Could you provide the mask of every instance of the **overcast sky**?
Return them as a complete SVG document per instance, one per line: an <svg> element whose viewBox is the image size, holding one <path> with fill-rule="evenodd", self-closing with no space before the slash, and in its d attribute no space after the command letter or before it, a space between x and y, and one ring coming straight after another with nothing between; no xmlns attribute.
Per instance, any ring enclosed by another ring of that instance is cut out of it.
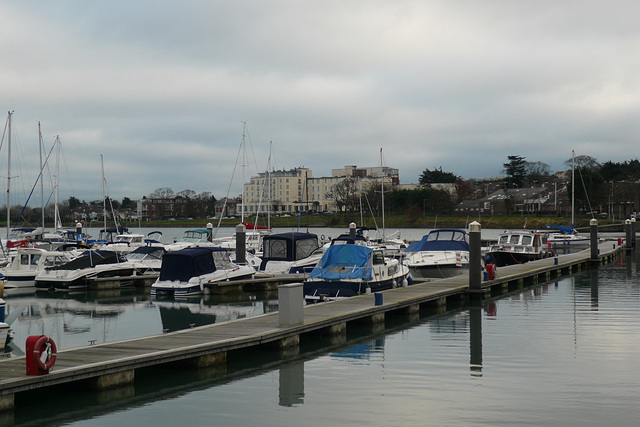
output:
<svg viewBox="0 0 640 427"><path fill-rule="evenodd" d="M103 155L108 196L137 199L162 187L180 190L210 191L218 198L241 193L242 178L266 169L272 140L272 168L309 167L317 178L345 165L378 166L382 147L384 166L399 168L401 183L416 183L422 170L441 167L466 179L500 175L509 154L549 164L552 171L562 170L572 151L604 162L636 159L640 119L640 2L634 1L356 1L161 1L17 1L0 4L0 106L15 111L12 178L22 178L27 193L37 176L38 120L49 151L57 134L61 137L63 157L60 163L60 198L101 199L100 155ZM236 162L243 135L243 121L247 124L248 167ZM7 168L5 159L0 167L5 192Z"/></svg>

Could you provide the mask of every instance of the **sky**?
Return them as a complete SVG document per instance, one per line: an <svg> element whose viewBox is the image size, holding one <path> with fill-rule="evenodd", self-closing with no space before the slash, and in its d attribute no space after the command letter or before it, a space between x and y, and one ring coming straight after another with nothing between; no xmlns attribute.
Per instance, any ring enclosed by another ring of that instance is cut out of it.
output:
<svg viewBox="0 0 640 427"><path fill-rule="evenodd" d="M366 167L383 165L399 169L401 184L417 183L423 170L441 168L465 179L499 176L510 154L550 165L551 171L563 170L572 152L605 161L635 160L640 129L640 1L549 1L469 0L319 1L115 0L107 2L25 0L0 3L0 107L13 112L11 185L18 193L12 201L29 194L39 172L38 122L47 153L58 135L62 146L58 169L53 152L45 180L50 188L54 173L59 177L59 200L72 196L85 201L102 199L102 164L108 197L138 199L160 188L212 193L217 198L240 195L244 181L271 165L271 169L311 168L315 177L331 176L331 169L352 165ZM6 192L8 168L6 130L0 152L2 191ZM248 154L239 156L243 139Z"/></svg>

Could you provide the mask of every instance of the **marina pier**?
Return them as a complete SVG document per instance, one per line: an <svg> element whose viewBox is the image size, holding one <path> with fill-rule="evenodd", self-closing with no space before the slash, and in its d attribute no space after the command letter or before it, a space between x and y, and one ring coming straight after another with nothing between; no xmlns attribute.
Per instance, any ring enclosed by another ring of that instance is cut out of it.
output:
<svg viewBox="0 0 640 427"><path fill-rule="evenodd" d="M495 297L534 284L613 261L626 247L613 241L604 241L597 246L596 256L589 250L501 268L494 279L481 281L481 291L470 292L469 279L466 275L416 284L379 293L359 296L337 301L300 307L303 319L292 317L283 320L283 306L278 312L153 336L59 351L55 365L49 374L37 376L27 376L25 370L25 357L16 357L0 361L0 403L3 410L15 408L15 395L31 390L73 383L75 387L104 390L125 386L135 381L135 372L140 369L177 363L186 364L195 368L225 364L237 350L248 349L258 352L265 347L279 349L285 354L297 354L301 336L310 335L334 336L339 341L351 325L364 323L383 330L386 316L416 314L423 308L434 307L444 311L449 303L463 304L471 300Z"/></svg>

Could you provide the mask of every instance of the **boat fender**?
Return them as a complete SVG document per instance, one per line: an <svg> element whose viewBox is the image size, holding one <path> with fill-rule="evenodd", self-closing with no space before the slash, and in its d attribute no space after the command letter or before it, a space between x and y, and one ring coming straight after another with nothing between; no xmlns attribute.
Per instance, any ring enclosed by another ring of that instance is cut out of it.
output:
<svg viewBox="0 0 640 427"><path fill-rule="evenodd" d="M407 276L407 280L406 278L408 285L409 286L413 285L413 280L411 276Z"/></svg>
<svg viewBox="0 0 640 427"><path fill-rule="evenodd" d="M36 342L34 346L33 355L35 363L38 369L43 372L48 372L53 366L55 362L57 355L57 349L55 344L53 340L48 337L43 335ZM42 353L46 353L48 355L44 361L41 357Z"/></svg>
<svg viewBox="0 0 640 427"><path fill-rule="evenodd" d="M408 281L405 277L405 279L403 279L402 284L403 287L407 287L408 285Z"/></svg>

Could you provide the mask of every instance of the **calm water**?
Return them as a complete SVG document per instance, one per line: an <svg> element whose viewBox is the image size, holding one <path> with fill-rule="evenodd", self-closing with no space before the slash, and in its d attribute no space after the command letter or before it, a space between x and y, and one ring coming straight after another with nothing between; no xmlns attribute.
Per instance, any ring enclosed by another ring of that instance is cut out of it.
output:
<svg viewBox="0 0 640 427"><path fill-rule="evenodd" d="M304 342L299 355L283 359L279 353L233 355L226 370L152 369L135 373L139 384L113 393L87 393L65 388L62 393L37 393L19 398L37 399L38 405L0 420L3 424L108 426L117 425L277 425L534 425L636 425L639 417L640 372L637 368L640 351L640 286L637 255L623 257L618 263L537 286L473 307L452 307L444 314L424 312L419 318L395 317L388 319L385 331L351 330L345 343L333 343L316 339ZM55 324L64 346L84 345L101 334L108 340L187 327L192 323L220 320L277 309L276 297L256 294L230 301L197 300L179 303L150 300L148 296L132 294L102 299L89 295L73 298L7 297L10 308L19 303L44 302L50 315L17 320L30 324L28 334L42 333L37 328Z"/></svg>

